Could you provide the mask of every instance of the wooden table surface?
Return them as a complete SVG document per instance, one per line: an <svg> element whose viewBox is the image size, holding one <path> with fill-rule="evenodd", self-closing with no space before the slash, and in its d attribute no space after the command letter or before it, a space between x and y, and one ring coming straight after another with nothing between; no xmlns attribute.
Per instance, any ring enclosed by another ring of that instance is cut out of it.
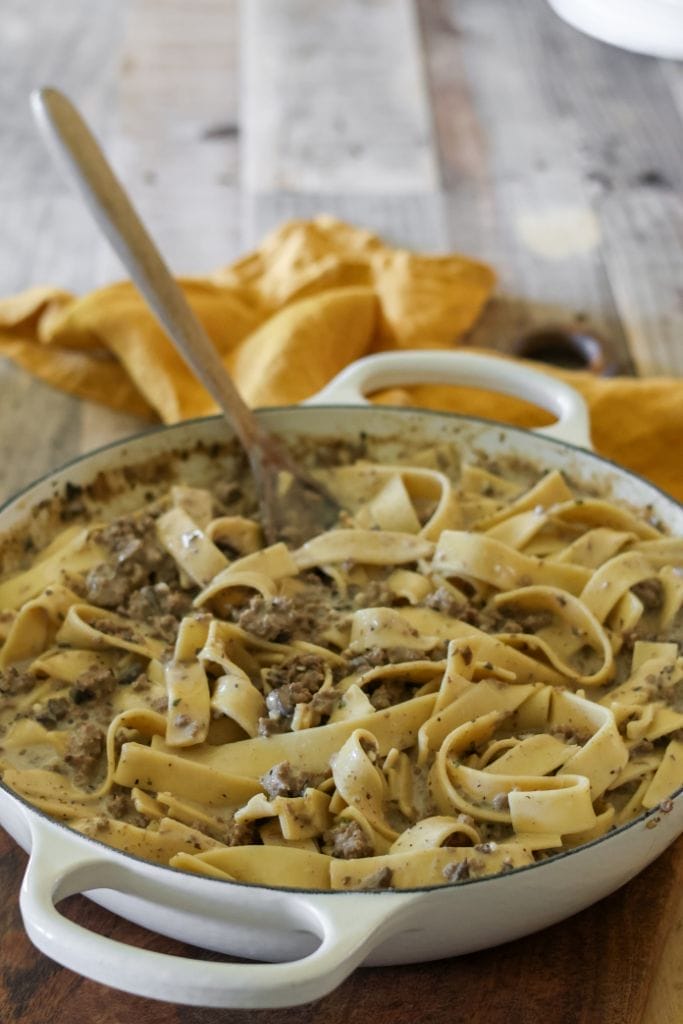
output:
<svg viewBox="0 0 683 1024"><path fill-rule="evenodd" d="M83 108L177 273L199 273L234 259L285 218L328 212L377 230L391 241L429 250L457 249L489 260L499 273L499 290L473 337L474 343L505 347L528 330L555 322L580 327L606 338L622 373L683 375L683 65L625 53L589 39L560 22L540 0L102 0L2 0L0 24L0 295L48 282L81 292L121 276L120 268L73 194L54 170L30 121L29 89L48 82L66 90ZM357 974L337 1002L291 1012L288 1020L403 1020L388 994L402 981L424 1001L400 1003L423 1020L446 1020L449 987L493 978L500 998L478 1003L469 1019L496 1023L495 1006L508 1005L518 1021L545 1020L543 994L561 1002L552 1019L680 1024L683 1019L683 904L679 895L683 849L680 844L626 890L581 916L572 943L611 942L618 961L630 964L622 987L608 978L576 993L576 969L560 928L511 952L478 954L445 966ZM175 1011L134 997L123 1003L32 952L17 918L16 897L25 857L4 839L1 856L5 901L0 938L0 1020L5 1024L37 1024L53 1020L206 1022L234 1018L206 1010ZM53 391L8 364L0 364L0 499L73 455L141 428L136 421ZM524 956L556 983L524 1000L514 981ZM106 929L109 919L83 898L73 897L68 911L74 918ZM234 1014L235 1021L276 1021L277 1014ZM131 926L111 925L125 939Z"/></svg>

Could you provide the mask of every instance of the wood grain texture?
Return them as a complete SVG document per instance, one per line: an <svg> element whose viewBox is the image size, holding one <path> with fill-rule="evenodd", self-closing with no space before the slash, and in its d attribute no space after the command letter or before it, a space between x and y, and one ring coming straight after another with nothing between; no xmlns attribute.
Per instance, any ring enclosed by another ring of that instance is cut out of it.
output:
<svg viewBox="0 0 683 1024"><path fill-rule="evenodd" d="M97 17L92 17L92 4L87 0L67 0L58 7L47 0L37 0L28 6L23 0L3 0L0 45L2 52L0 123L3 153L0 193L15 198L68 192L67 187L54 169L33 127L28 101L30 90L41 85L52 84L81 97L85 115L102 123L109 105L118 70L122 24L121 16L128 5L128 0L98 0Z"/></svg>
<svg viewBox="0 0 683 1024"><path fill-rule="evenodd" d="M645 376L674 374L683 378L683 194L662 183L654 187L642 186L625 190L618 198L611 194L604 197L601 207L605 260L616 300L622 313L629 344L638 373Z"/></svg>
<svg viewBox="0 0 683 1024"><path fill-rule="evenodd" d="M602 255L600 226L592 205L592 187L581 160L581 124L577 115L562 105L558 88L549 89L546 79L556 66L557 35L570 50L577 36L535 0L522 0L514 5L480 3L475 0L425 0L419 7L446 191L446 204L450 245L491 261L499 275L498 295L473 335L473 343L504 348L530 329L554 323L584 329L609 340L621 370L629 370L631 358Z"/></svg>
<svg viewBox="0 0 683 1024"><path fill-rule="evenodd" d="M683 63L675 61L670 61L662 64L662 73L671 91L678 111L679 117L683 118Z"/></svg>
<svg viewBox="0 0 683 1024"><path fill-rule="evenodd" d="M238 80L239 25L237 0L163 0L138 0L130 8L125 24L118 92L108 150L116 168L172 269L177 273L195 275L209 271L236 258L241 252L240 196L238 191L240 134ZM112 266L113 274L121 274L120 267Z"/></svg>
<svg viewBox="0 0 683 1024"><path fill-rule="evenodd" d="M547 1020L559 1024L642 1024L649 982L667 932L660 922L671 919L683 881L683 844L682 840L635 880L605 900L561 924L505 946L453 959L412 966L359 969L331 995L300 1008L263 1011L218 1010L175 1006L109 990L60 968L32 948L23 930L17 904L17 892L26 857L4 834L0 839L0 876L6 897L0 915L0 1019L5 1024L66 1024L89 1019L101 1024L125 1024L133 1019L149 1024L288 1024L293 1020L302 1024L413 1024L417 1020L432 1024L448 1020L493 1024L535 1024ZM123 942L177 955L219 960L224 958L163 938L128 923L79 896L63 901L62 911L75 922ZM660 1024L681 1018L662 1016L650 1018Z"/></svg>
<svg viewBox="0 0 683 1024"><path fill-rule="evenodd" d="M349 0L321 5L315 0L245 0L242 5L243 39L242 95L244 122L243 181L248 192L343 192L351 195L369 193L380 195L434 191L438 186L438 172L432 146L431 123L411 0Z"/></svg>

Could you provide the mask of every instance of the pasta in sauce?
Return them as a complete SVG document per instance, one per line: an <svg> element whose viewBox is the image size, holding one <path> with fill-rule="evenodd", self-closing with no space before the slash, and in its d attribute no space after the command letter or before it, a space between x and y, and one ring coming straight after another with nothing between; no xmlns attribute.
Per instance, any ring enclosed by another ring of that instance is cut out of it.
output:
<svg viewBox="0 0 683 1024"><path fill-rule="evenodd" d="M6 785L43 811L120 850L180 869L228 880L314 889L366 889L443 885L515 869L587 842L667 801L683 783L683 665L678 645L683 588L683 545L625 506L575 494L558 471L549 472L529 487L476 465L463 465L454 481L440 467L439 453L424 453L410 464L384 465L361 461L324 470L325 481L346 510L340 525L293 550L282 543L264 547L258 522L231 492L176 485L132 514L105 522L68 525L27 567L0 580L0 765Z"/></svg>

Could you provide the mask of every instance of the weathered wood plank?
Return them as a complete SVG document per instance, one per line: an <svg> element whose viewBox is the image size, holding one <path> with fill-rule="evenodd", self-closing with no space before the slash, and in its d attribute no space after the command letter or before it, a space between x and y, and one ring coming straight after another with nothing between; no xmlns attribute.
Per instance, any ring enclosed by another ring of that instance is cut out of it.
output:
<svg viewBox="0 0 683 1024"><path fill-rule="evenodd" d="M29 92L37 86L50 84L60 87L76 99L87 117L101 124L109 108L118 70L122 17L131 0L98 0L96 18L90 0L63 0L58 5L49 0L34 0L29 5L23 0L3 0L1 17L2 71L0 78L0 134L3 150L2 173L0 177L0 193L16 198L69 191L66 185L46 155L44 147L38 138L29 108Z"/></svg>
<svg viewBox="0 0 683 1024"><path fill-rule="evenodd" d="M676 61L660 62L662 74L667 84L670 89L680 117L683 119L683 63Z"/></svg>
<svg viewBox="0 0 683 1024"><path fill-rule="evenodd" d="M576 31L555 16L545 6L541 9L525 0L522 6L523 16L536 30L540 56L535 62L539 85L557 111L559 130L571 118L578 127L580 136L578 154L587 176L609 181L613 188L647 184L652 175L666 180L679 190L683 185L683 137L680 114L668 78L666 63L604 44Z"/></svg>
<svg viewBox="0 0 683 1024"><path fill-rule="evenodd" d="M683 977L683 899L679 898L678 907L674 905L664 946L651 982L644 1013L642 1019L642 1024L678 1024L683 1018L683 987L680 982ZM680 865L683 859L679 859L679 876L683 882Z"/></svg>
<svg viewBox="0 0 683 1024"><path fill-rule="evenodd" d="M321 4L314 0L244 0L241 6L243 27L242 71L244 124L243 185L249 193L285 192L400 195L412 192L430 192L438 187L438 173L432 145L430 118L412 0L385 0L369 3L359 0Z"/></svg>
<svg viewBox="0 0 683 1024"><path fill-rule="evenodd" d="M239 123L238 110L238 0L164 0L139 0L131 8L125 26L118 97L109 137L109 152L122 179L174 271L187 274L200 274L237 257L240 249L238 176ZM111 273L121 274L112 258Z"/></svg>
<svg viewBox="0 0 683 1024"><path fill-rule="evenodd" d="M558 108L576 119L582 137L579 151L587 179L595 185L594 207L599 224L603 259L637 372L641 374L683 374L683 353L679 344L683 327L683 299L679 288L683 273L683 77L675 64L636 55L596 42L558 23L548 23L548 31L541 30L551 59L541 64L546 90L554 92Z"/></svg>
<svg viewBox="0 0 683 1024"><path fill-rule="evenodd" d="M657 264L661 242L640 237L638 254L629 254L646 280L637 291L645 305L640 309L626 279L617 254L629 231L627 210L634 187L649 193L650 220L664 225L682 164L680 118L670 90L678 78L661 63L615 51L570 29L544 5L525 0L513 5L425 0L420 7L444 178L447 185L451 244L490 260L500 272L500 293L472 340L505 348L514 337L549 322L561 322L610 339L622 370L657 366L660 372L681 372L673 336L679 330L675 318L673 332L654 327L652 305L659 305L670 318L675 301L671 284L683 272L683 241L667 235L666 252L670 267L663 280ZM674 139L658 138L667 123Z"/></svg>
<svg viewBox="0 0 683 1024"><path fill-rule="evenodd" d="M539 67L543 62L536 21L543 23L547 13L537 4L520 3L514 6L428 0L419 6L447 197L450 245L490 261L499 273L499 293L470 339L475 343L506 349L518 337L534 328L553 323L576 327L608 338L624 369L631 363L600 252L600 233L581 165L576 157L578 127L573 119L564 119L561 132L556 131L559 114L553 99L539 84Z"/></svg>
<svg viewBox="0 0 683 1024"><path fill-rule="evenodd" d="M430 250L445 250L448 244L444 206L438 188L438 173L418 32L412 3L407 0L387 0L372 4L356 0L319 6L308 0L294 0L284 5L267 0L248 1L242 5L242 100L243 120L242 179L245 192L243 211L243 245L249 249L282 221L327 213L372 229L395 244Z"/></svg>
<svg viewBox="0 0 683 1024"><path fill-rule="evenodd" d="M612 287L621 313L638 372L643 375L672 374L683 377L683 196L666 187L656 188L640 187L606 195L600 207L600 219L603 236L603 249Z"/></svg>
<svg viewBox="0 0 683 1024"><path fill-rule="evenodd" d="M238 27L236 0L165 0L163 6L153 0L139 0L129 10L123 33L120 81L114 113L110 119L107 152L169 264L177 274L199 274L234 259L240 252L240 201L237 189L239 132L237 73ZM146 428L146 423L84 401L81 410L82 422L81 449L85 450L114 441ZM111 279L124 274L114 253L107 253L101 275Z"/></svg>

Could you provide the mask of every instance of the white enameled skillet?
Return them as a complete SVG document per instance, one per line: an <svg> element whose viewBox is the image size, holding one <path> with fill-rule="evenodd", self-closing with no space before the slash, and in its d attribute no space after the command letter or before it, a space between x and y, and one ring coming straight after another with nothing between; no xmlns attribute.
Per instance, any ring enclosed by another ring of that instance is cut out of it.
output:
<svg viewBox="0 0 683 1024"><path fill-rule="evenodd" d="M21 909L27 933L38 948L58 962L104 984L152 998L197 1005L251 1008L293 1005L319 998L332 990L359 965L402 964L452 956L505 942L562 920L616 890L659 855L683 830L683 790L669 803L583 847L507 874L434 889L356 893L304 892L271 887L222 882L146 862L73 832L0 786L0 823L30 855L21 893ZM546 469L558 468L587 486L598 486L615 498L648 510L673 534L683 535L683 508L649 483L591 453L587 412L581 397L558 380L514 363L471 353L408 352L370 357L348 367L327 388L303 406L262 411L269 428L286 437L357 440L361 434L387 447L394 437L418 446L439 442L453 442L463 452L495 459L518 458ZM0 510L0 532L21 523L34 505L64 490L65 483L88 484L97 474L167 453L170 461L180 449L192 453L200 440L209 444L230 438L223 418L209 418L158 430L93 453L39 481ZM462 384L516 395L552 411L559 419L551 427L528 431L459 415L370 406L363 397L379 387L428 382ZM92 932L62 916L56 904L72 893L86 893L104 907L146 927L196 946L263 962L248 964L198 961L131 947Z"/></svg>

